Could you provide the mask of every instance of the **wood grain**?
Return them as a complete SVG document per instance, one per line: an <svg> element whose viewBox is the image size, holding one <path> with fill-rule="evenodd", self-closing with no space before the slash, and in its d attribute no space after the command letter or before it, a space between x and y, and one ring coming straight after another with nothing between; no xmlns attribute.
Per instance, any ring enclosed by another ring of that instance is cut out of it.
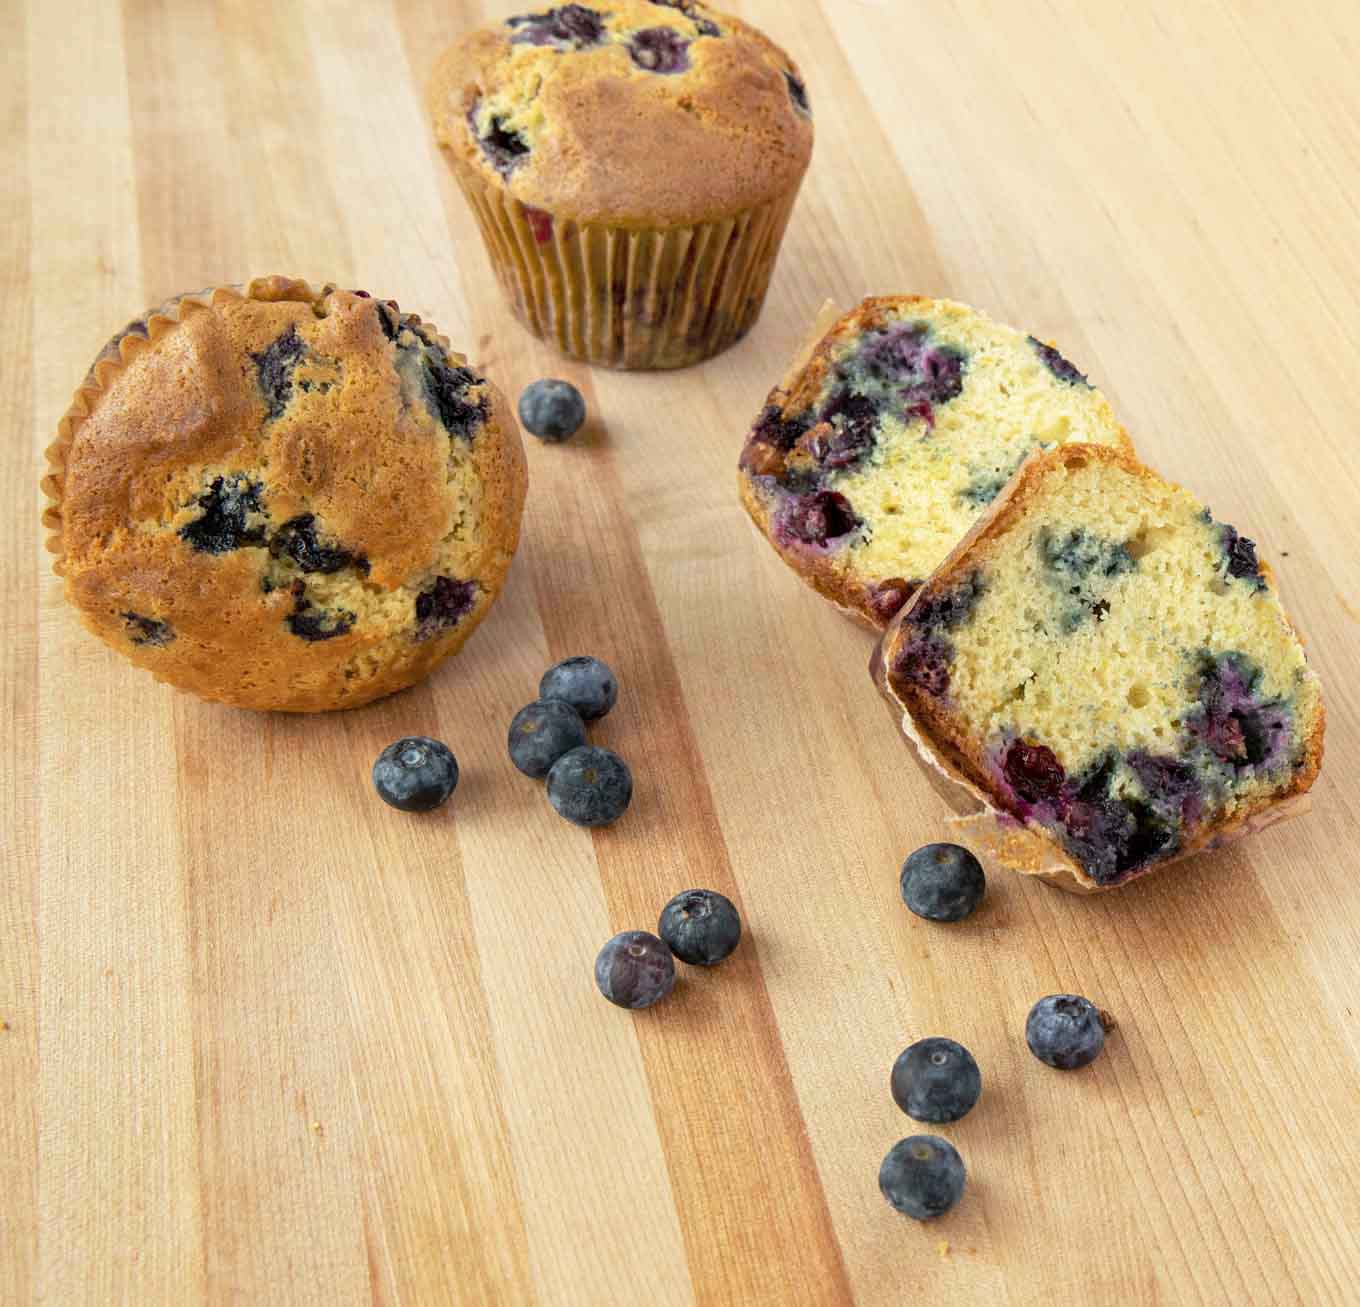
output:
<svg viewBox="0 0 1360 1307"><path fill-rule="evenodd" d="M808 71L820 140L763 320L747 341L698 370L656 377L597 373L552 356L502 308L469 217L427 138L419 85L444 41L511 3L108 0L71 11L20 0L4 53L0 404L13 437L0 452L4 809L0 949L0 1303L474 1304L1354 1303L1360 1278L1360 458L1352 386L1360 334L1358 10L1340 0L1002 4L971 0L746 0L731 6L784 41ZM905 290L954 295L1056 340L1103 384L1147 458L1253 535L1276 567L1328 691L1328 757L1310 816L1118 894L1083 901L998 873L975 920L945 931L905 914L895 880L904 853L947 832L947 812L897 738L865 675L869 638L808 594L748 528L731 484L740 435L824 299ZM208 707L153 684L84 635L61 601L38 531L40 453L85 366L110 332L144 306L186 288L272 271L372 288L430 316L512 393L536 375L567 375L584 388L595 417L576 445L533 448L526 536L501 603L465 653L424 687L354 714L301 721ZM553 658L588 650L610 659L625 689L597 736L634 762L638 798L624 822L594 836L563 825L504 757L504 726ZM879 1159L911 1127L887 1096L887 1068L905 1042L937 1032L969 1044L985 1073L979 1109L947 1132L970 1167L966 1201L930 1227L897 1218L875 1191ZM650 926L666 897L698 883L740 902L748 938L732 961L647 1014L611 1010L593 990L592 956L613 930ZM366 771L381 746L408 730L449 739L465 777L448 811L409 820L373 801ZM1022 1018L1035 997L1062 988L1088 993L1119 1018L1105 1057L1079 1076L1051 1074L1023 1049Z"/></svg>

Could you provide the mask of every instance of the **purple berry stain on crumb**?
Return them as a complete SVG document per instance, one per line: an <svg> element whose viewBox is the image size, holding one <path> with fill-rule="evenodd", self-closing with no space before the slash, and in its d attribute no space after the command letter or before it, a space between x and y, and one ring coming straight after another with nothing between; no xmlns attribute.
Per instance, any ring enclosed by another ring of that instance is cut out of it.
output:
<svg viewBox="0 0 1360 1307"><path fill-rule="evenodd" d="M513 16L505 21L513 33L511 37L512 44L551 45L555 47L582 50L598 44L604 39L605 31L603 17L599 12L580 4L567 4L541 13Z"/></svg>
<svg viewBox="0 0 1360 1307"><path fill-rule="evenodd" d="M1202 744L1217 761L1236 769L1261 766L1269 768L1284 756L1290 735L1288 709L1282 701L1263 698L1260 688L1261 669L1245 654L1230 652L1216 655L1202 654L1199 665L1199 708L1186 721L1188 736Z"/></svg>
<svg viewBox="0 0 1360 1307"><path fill-rule="evenodd" d="M894 686L901 690L909 686L917 688L937 698L945 696L949 690L954 650L950 642L938 636L917 634L906 640L894 658L890 673Z"/></svg>
<svg viewBox="0 0 1360 1307"><path fill-rule="evenodd" d="M463 581L447 576L438 576L430 587L418 594L415 601L416 641L424 641L456 626L474 606L478 587L476 581Z"/></svg>
<svg viewBox="0 0 1360 1307"><path fill-rule="evenodd" d="M690 62L688 50L690 42L675 29L668 27L654 27L635 32L629 43L629 52L634 64L648 72L667 75L677 74L689 70Z"/></svg>
<svg viewBox="0 0 1360 1307"><path fill-rule="evenodd" d="M176 638L173 630L167 622L147 617L131 611L126 611L119 614L128 626L128 637L132 644L140 646L163 647L170 643Z"/></svg>
<svg viewBox="0 0 1360 1307"><path fill-rule="evenodd" d="M263 516L262 485L243 476L219 477L212 481L205 493L196 500L203 512L200 516L180 529L179 535L197 551L212 554L221 554L246 546L263 545L266 527L263 523L251 524L251 516Z"/></svg>
<svg viewBox="0 0 1360 1307"><path fill-rule="evenodd" d="M1091 388L1086 376L1054 347L1031 336L1027 339L1044 365L1055 378L1069 385Z"/></svg>
<svg viewBox="0 0 1360 1307"><path fill-rule="evenodd" d="M822 546L847 537L860 527L861 523L845 496L836 491L823 490L789 500L778 516L777 533L788 542L797 542L808 545Z"/></svg>
<svg viewBox="0 0 1360 1307"><path fill-rule="evenodd" d="M1031 804L1057 802L1067 775L1053 751L1046 746L1015 739L1006 751L1002 766L1007 780L1020 798Z"/></svg>
<svg viewBox="0 0 1360 1307"><path fill-rule="evenodd" d="M870 610L878 620L886 624L902 609L921 584L919 580L909 581L902 578L892 578L875 584L870 590L867 597Z"/></svg>

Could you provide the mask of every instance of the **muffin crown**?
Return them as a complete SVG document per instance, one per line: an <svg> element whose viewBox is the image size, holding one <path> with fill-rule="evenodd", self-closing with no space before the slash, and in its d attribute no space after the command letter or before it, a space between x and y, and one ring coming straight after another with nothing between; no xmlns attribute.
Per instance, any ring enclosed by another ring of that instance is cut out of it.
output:
<svg viewBox="0 0 1360 1307"><path fill-rule="evenodd" d="M370 295L282 278L180 296L130 323L101 351L48 451L49 543L69 599L95 634L162 679L209 698L252 707L303 710L353 706L413 683L462 644L496 597L515 547L524 492L523 454L503 398L426 322Z"/></svg>
<svg viewBox="0 0 1360 1307"><path fill-rule="evenodd" d="M690 0L611 0L603 7L569 4L516 16L462 36L440 59L429 83L429 105L438 142L454 163L501 183L518 201L561 217L637 225L682 225L742 211L796 187L810 159L814 131L807 92L796 65L756 28Z"/></svg>

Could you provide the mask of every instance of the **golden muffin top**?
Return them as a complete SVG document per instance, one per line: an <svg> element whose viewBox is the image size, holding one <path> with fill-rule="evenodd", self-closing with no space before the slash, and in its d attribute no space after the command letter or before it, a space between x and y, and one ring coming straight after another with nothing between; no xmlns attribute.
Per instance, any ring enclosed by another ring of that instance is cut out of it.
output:
<svg viewBox="0 0 1360 1307"><path fill-rule="evenodd" d="M438 143L454 163L475 170L486 184L503 184L516 200L560 217L631 225L680 225L735 214L796 188L810 159L814 135L805 83L790 58L757 29L690 0L606 0L598 6L571 4L520 16L463 35L437 62L427 95Z"/></svg>

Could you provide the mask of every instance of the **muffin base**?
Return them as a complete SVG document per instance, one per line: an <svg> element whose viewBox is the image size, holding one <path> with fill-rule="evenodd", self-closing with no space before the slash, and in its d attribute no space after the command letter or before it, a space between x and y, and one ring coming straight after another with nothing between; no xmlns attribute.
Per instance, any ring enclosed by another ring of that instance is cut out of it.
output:
<svg viewBox="0 0 1360 1307"><path fill-rule="evenodd" d="M757 207L729 217L669 229L580 222L526 206L462 161L452 160L454 173L473 213L501 287L516 317L534 334L566 354L590 363L626 370L660 370L687 367L722 352L745 336L759 316L799 187Z"/></svg>

